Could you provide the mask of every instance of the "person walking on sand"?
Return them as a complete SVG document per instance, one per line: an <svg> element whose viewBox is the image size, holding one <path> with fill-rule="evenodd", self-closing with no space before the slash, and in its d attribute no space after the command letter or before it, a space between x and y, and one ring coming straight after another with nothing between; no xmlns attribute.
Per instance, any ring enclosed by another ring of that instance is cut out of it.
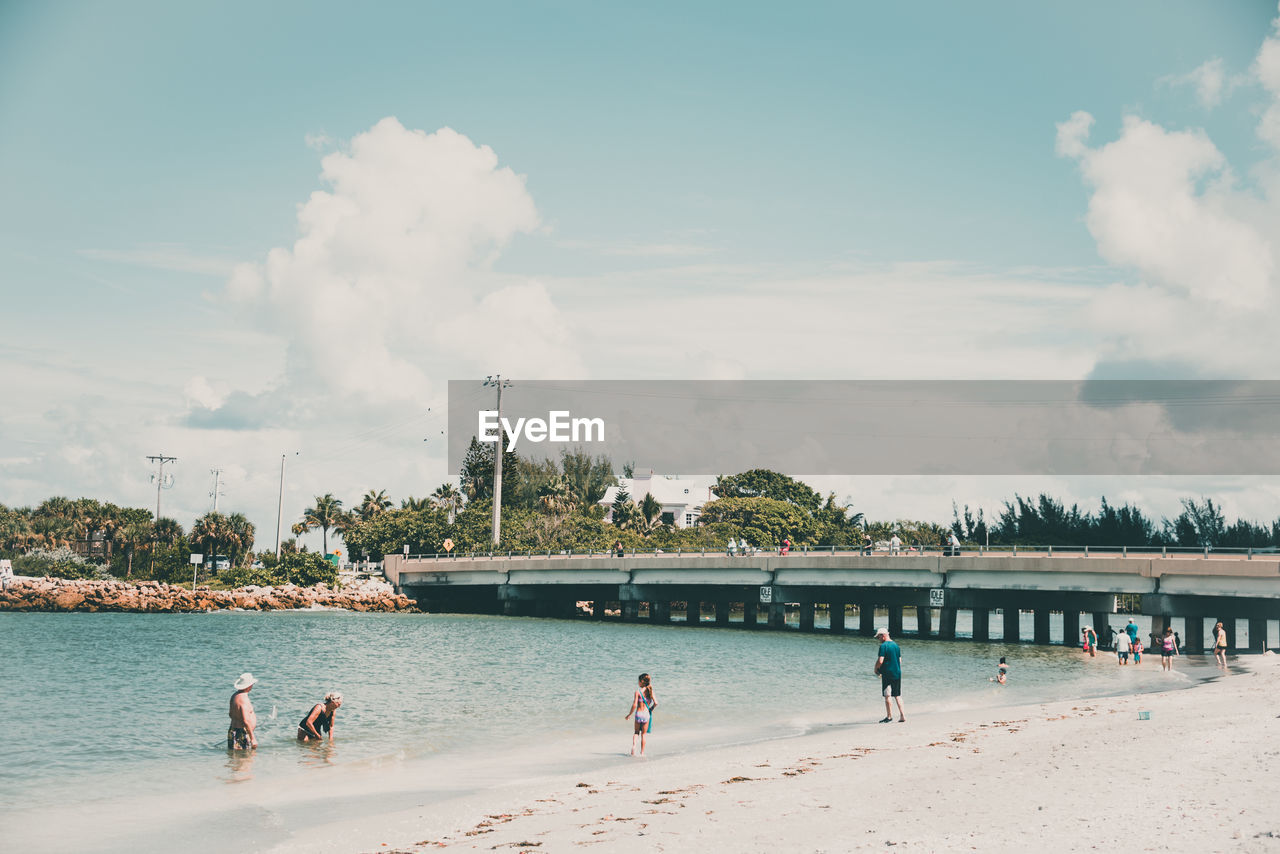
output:
<svg viewBox="0 0 1280 854"><path fill-rule="evenodd" d="M1172 666L1172 657L1178 653L1178 647L1175 635L1172 627L1167 627L1160 643L1162 670L1170 671Z"/></svg>
<svg viewBox="0 0 1280 854"><path fill-rule="evenodd" d="M893 721L891 700L896 702L899 716L898 721L905 722L905 715L901 698L901 651L899 645L890 639L888 628L879 628L874 636L881 641L878 651L874 672L882 678L882 695L884 699L886 715L879 723L887 723Z"/></svg>
<svg viewBox="0 0 1280 854"><path fill-rule="evenodd" d="M639 755L644 757L647 744L647 734L651 731L653 710L656 709L657 703L649 674L643 673L638 678L638 686L633 695L633 700L629 711L623 720L630 719L634 714L634 726L631 755L636 755L636 745L638 737L640 750Z"/></svg>
<svg viewBox="0 0 1280 854"><path fill-rule="evenodd" d="M329 742L333 742L334 728L334 721L337 709L342 706L343 698L340 692L331 692L326 694L322 703L316 703L298 725L297 737L298 741L304 742L312 740L319 741L323 739L322 733L327 733Z"/></svg>
<svg viewBox="0 0 1280 854"><path fill-rule="evenodd" d="M1216 663L1222 667L1226 668L1226 652L1228 644L1226 631L1222 622L1217 622L1213 630L1214 638L1214 654Z"/></svg>
<svg viewBox="0 0 1280 854"><path fill-rule="evenodd" d="M229 714L230 724L227 734L227 749L256 749L258 745L255 734L256 724L256 715L248 695L258 680L250 672L245 672L234 683L234 692L230 700Z"/></svg>
<svg viewBox="0 0 1280 854"><path fill-rule="evenodd" d="M1129 660L1132 644L1130 637L1127 631L1122 631L1117 634L1115 642L1115 647L1119 665L1127 665Z"/></svg>

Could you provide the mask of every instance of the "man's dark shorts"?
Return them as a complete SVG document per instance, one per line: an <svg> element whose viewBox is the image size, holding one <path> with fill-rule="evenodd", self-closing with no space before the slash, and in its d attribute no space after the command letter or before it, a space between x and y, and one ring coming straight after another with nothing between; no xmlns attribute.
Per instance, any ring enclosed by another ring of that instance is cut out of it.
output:
<svg viewBox="0 0 1280 854"><path fill-rule="evenodd" d="M901 677L892 679L882 674L882 694L886 697L901 697Z"/></svg>
<svg viewBox="0 0 1280 854"><path fill-rule="evenodd" d="M232 727L228 729L227 738L227 749L251 749L251 744L248 729Z"/></svg>

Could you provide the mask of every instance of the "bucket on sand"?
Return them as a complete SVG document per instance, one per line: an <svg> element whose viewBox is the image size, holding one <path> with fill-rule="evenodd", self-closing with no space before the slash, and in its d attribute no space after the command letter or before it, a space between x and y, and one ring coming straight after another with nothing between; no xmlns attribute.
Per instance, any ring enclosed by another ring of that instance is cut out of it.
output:
<svg viewBox="0 0 1280 854"><path fill-rule="evenodd" d="M1138 720L1150 720L1150 711L1144 711L1138 711Z"/></svg>

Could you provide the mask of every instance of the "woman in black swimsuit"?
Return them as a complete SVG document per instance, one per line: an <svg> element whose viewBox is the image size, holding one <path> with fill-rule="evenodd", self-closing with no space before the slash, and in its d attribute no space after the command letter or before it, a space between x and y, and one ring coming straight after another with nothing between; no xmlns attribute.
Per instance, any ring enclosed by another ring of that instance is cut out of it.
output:
<svg viewBox="0 0 1280 854"><path fill-rule="evenodd" d="M300 722L298 726L297 737L299 741L322 740L321 732L327 732L329 741L332 742L336 710L342 705L342 695L337 692L331 692L325 696L323 703L316 704Z"/></svg>

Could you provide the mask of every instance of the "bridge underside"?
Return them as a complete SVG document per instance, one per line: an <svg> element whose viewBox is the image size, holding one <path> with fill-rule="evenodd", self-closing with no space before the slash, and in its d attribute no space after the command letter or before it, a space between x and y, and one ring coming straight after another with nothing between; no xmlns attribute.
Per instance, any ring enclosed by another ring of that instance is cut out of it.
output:
<svg viewBox="0 0 1280 854"><path fill-rule="evenodd" d="M957 615L967 613L971 639L985 642L999 635L1005 642L1077 645L1083 623L1098 630L1100 645L1106 649L1112 639L1107 627L1121 628L1128 616L1117 614L1117 595L1113 592L961 588L798 584L770 586L766 602L762 600L763 588L754 584L646 584L642 583L470 584L409 583L401 587L424 611L566 618L585 618L666 623L676 619L691 624L848 632L870 635L878 625L885 624L893 635L903 635L904 613L914 616L916 637L957 638ZM1231 651L1259 651L1280 645L1280 625L1273 632L1271 624L1280 619L1280 598L1146 594L1135 595L1140 613L1150 616L1156 634L1171 624L1180 630L1184 650L1193 653L1203 652L1212 622L1220 619L1227 627ZM1247 642L1237 646L1237 619L1246 624ZM1022 627L1022 613L1031 612L1029 632ZM815 615L825 615L826 628L815 624Z"/></svg>

